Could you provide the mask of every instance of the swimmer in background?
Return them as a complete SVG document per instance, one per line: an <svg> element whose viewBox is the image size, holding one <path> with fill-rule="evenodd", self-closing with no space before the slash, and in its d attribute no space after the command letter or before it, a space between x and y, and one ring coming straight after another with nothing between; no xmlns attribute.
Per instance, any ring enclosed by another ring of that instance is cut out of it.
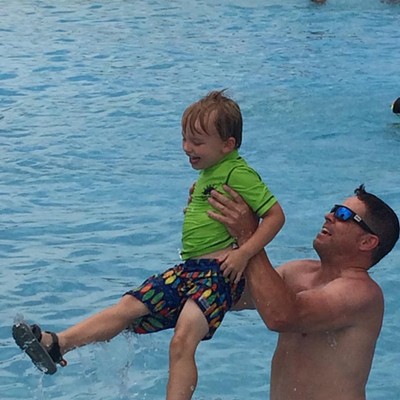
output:
<svg viewBox="0 0 400 400"><path fill-rule="evenodd" d="M392 103L391 108L392 112L399 116L400 116L400 97L398 98Z"/></svg>
<svg viewBox="0 0 400 400"><path fill-rule="evenodd" d="M184 262L162 273L148 278L141 286L126 293L118 303L59 333L43 332L38 326L20 322L13 325L13 336L17 343L28 355L39 369L51 374L57 371L56 363L65 366L64 354L73 349L90 343L109 340L127 328L142 335L174 327L174 331L169 350L169 376L166 400L190 400L198 381L195 353L200 342L211 338L221 323L226 313L241 297L245 284L243 272L249 260L273 239L284 225L284 214L277 200L255 171L249 167L238 151L242 141L242 116L239 106L222 91L214 91L188 107L182 117L182 146L193 168L201 172L191 194L191 200L185 211L182 238L183 249L181 254ZM262 221L247 242L238 248L236 240L221 223L210 218L207 213L212 209L208 201L211 191L216 190L225 193L222 187L227 184L236 189Z"/></svg>

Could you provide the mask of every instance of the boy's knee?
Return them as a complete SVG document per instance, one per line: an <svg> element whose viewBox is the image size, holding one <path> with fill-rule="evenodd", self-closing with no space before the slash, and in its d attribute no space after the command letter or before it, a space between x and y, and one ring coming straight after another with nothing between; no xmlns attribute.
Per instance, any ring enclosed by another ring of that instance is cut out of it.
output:
<svg viewBox="0 0 400 400"><path fill-rule="evenodd" d="M171 340L170 345L170 358L175 359L181 358L188 354L192 355L196 350L197 344L185 335L178 332L175 333Z"/></svg>

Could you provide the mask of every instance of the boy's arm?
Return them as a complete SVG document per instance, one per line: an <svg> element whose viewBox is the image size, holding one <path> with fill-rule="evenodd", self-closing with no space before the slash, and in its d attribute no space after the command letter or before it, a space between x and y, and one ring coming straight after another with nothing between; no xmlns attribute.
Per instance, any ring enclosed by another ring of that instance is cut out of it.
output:
<svg viewBox="0 0 400 400"><path fill-rule="evenodd" d="M223 272L224 276L229 277L234 283L238 283L248 262L248 261L260 251L273 239L283 226L285 221L285 217L282 209L278 202L276 202L263 217L263 219L257 229L249 239L237 249L234 250L228 254L225 258L221 260L221 269Z"/></svg>
<svg viewBox="0 0 400 400"><path fill-rule="evenodd" d="M254 233L244 244L239 247L238 251L242 252L246 257L248 261L268 244L274 238L284 225L285 219L285 215L280 205L277 201L269 210L269 211L262 216L262 220L257 229Z"/></svg>

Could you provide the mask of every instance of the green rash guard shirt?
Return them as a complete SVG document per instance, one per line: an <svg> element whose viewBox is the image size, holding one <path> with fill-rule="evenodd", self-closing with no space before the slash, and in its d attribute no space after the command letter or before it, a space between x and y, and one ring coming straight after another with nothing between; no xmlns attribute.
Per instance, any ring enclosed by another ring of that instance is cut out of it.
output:
<svg viewBox="0 0 400 400"><path fill-rule="evenodd" d="M240 155L236 149L215 165L201 171L193 192L191 201L186 210L184 218L182 234L182 245L181 258L185 260L207 254L229 247L235 243L235 239L231 237L223 224L208 217L207 210L214 210L208 202L211 190L215 189L219 192L226 194L223 188L224 183L228 185L242 196L246 202L259 217L263 216L277 201L256 171L252 169Z"/></svg>

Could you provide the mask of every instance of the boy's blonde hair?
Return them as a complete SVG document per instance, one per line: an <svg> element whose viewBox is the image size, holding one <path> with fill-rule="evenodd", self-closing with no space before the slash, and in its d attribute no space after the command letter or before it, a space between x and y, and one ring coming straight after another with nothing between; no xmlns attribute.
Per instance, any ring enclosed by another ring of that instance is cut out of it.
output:
<svg viewBox="0 0 400 400"><path fill-rule="evenodd" d="M198 121L202 130L207 133L207 124L211 115L213 115L213 122L216 129L222 140L226 141L230 137L235 138L235 148L239 148L242 141L242 134L243 124L241 112L239 105L224 94L225 90L219 91L212 91L204 97L191 105L184 111L182 118L182 130L184 131L189 124L190 131L200 133L195 127L196 120Z"/></svg>

